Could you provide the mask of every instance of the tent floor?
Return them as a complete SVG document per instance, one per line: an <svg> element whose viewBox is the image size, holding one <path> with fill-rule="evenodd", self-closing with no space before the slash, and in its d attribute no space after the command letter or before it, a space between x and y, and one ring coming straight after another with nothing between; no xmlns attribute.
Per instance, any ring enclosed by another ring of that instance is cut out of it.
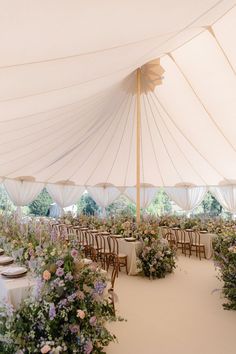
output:
<svg viewBox="0 0 236 354"><path fill-rule="evenodd" d="M117 306L118 314L126 318L127 322L112 323L109 327L118 337L118 343L111 344L107 350L107 354L232 354L236 353L235 335L236 321L236 312L223 310L222 305L224 301L219 291L213 291L220 288L222 284L218 281L213 262L189 257L179 256L175 272L164 279L151 281L146 278L127 276L121 273L116 283L116 289L119 299Z"/></svg>

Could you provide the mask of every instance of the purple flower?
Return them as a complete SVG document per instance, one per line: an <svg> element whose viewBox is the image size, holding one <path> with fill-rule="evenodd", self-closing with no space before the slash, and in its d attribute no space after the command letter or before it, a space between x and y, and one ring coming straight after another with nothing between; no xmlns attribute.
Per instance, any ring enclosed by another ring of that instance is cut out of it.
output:
<svg viewBox="0 0 236 354"><path fill-rule="evenodd" d="M59 303L59 307L62 307L66 306L68 302L67 299L62 299Z"/></svg>
<svg viewBox="0 0 236 354"><path fill-rule="evenodd" d="M73 277L71 273L72 272L68 272L65 277L65 279L70 281L74 278Z"/></svg>
<svg viewBox="0 0 236 354"><path fill-rule="evenodd" d="M73 258L77 258L78 256L78 251L76 249L72 249L71 251L71 255Z"/></svg>
<svg viewBox="0 0 236 354"><path fill-rule="evenodd" d="M6 313L8 317L12 317L14 312L14 308L13 305L7 302L6 301L5 306Z"/></svg>
<svg viewBox="0 0 236 354"><path fill-rule="evenodd" d="M89 320L90 325L92 326L96 326L97 322L97 320L96 316L92 316Z"/></svg>
<svg viewBox="0 0 236 354"><path fill-rule="evenodd" d="M73 333L78 333L80 328L79 325L70 325L69 328L72 334Z"/></svg>
<svg viewBox="0 0 236 354"><path fill-rule="evenodd" d="M57 233L56 229L53 228L51 232L51 241L53 242L57 240Z"/></svg>
<svg viewBox="0 0 236 354"><path fill-rule="evenodd" d="M102 295L104 291L105 287L106 289L106 285L105 283L101 281L97 281L94 285L94 292L100 295Z"/></svg>
<svg viewBox="0 0 236 354"><path fill-rule="evenodd" d="M29 250L29 254L31 257L34 253L34 250L32 249Z"/></svg>
<svg viewBox="0 0 236 354"><path fill-rule="evenodd" d="M64 261L62 260L58 260L56 263L57 266L60 267L63 265Z"/></svg>
<svg viewBox="0 0 236 354"><path fill-rule="evenodd" d="M60 277L64 275L64 270L63 269L59 267L56 272L56 275Z"/></svg>
<svg viewBox="0 0 236 354"><path fill-rule="evenodd" d="M90 354L91 353L93 349L93 345L91 341L92 340L88 340L85 345L84 348L84 353L86 354Z"/></svg>
<svg viewBox="0 0 236 354"><path fill-rule="evenodd" d="M36 282L36 286L34 288L34 294L35 298L39 298L41 294L42 289L44 284L44 282L41 277L38 277Z"/></svg>
<svg viewBox="0 0 236 354"><path fill-rule="evenodd" d="M74 293L69 296L67 297L69 298L67 298L69 302L73 302L77 296L77 295L78 294Z"/></svg>
<svg viewBox="0 0 236 354"><path fill-rule="evenodd" d="M56 315L56 311L54 303L50 303L49 312L49 316L50 320L53 320L54 319Z"/></svg>

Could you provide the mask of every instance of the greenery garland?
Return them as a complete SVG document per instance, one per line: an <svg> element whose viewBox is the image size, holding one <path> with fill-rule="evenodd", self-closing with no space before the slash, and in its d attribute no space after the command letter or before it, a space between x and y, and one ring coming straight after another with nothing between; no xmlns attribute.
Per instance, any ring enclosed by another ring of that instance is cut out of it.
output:
<svg viewBox="0 0 236 354"><path fill-rule="evenodd" d="M223 289L223 293L226 298L229 301L223 305L225 309L229 309L236 310L236 232L232 231L226 234L222 234L217 236L213 241L214 253L214 257L215 261L220 273L220 279L224 282Z"/></svg>

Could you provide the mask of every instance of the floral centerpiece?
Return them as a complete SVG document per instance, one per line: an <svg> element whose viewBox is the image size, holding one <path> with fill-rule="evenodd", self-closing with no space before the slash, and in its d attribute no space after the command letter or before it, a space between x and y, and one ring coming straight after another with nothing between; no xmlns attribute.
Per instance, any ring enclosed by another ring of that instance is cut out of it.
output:
<svg viewBox="0 0 236 354"><path fill-rule="evenodd" d="M86 266L79 260L77 250L73 249L70 251L69 249L65 252L58 250L51 252L49 257L43 262L36 288L32 296L26 299L18 310L14 310L11 306L5 303L1 311L0 331L1 335L0 342L0 352L10 354L48 353L53 354L66 353L70 354L74 353L95 354L104 353L103 348L108 345L111 341L115 340L115 336L108 331L105 323L116 319L111 305L105 295L106 283L106 278L101 271L98 270L96 265Z"/></svg>

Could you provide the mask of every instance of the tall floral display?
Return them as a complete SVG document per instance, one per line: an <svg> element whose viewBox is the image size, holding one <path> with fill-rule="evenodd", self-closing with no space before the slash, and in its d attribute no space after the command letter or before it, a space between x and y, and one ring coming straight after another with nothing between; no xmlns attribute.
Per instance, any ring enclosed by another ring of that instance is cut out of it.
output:
<svg viewBox="0 0 236 354"><path fill-rule="evenodd" d="M86 354L95 353L104 353L103 348L116 338L106 328L106 323L115 319L113 309L106 295L106 277L95 265L85 266L82 261L78 259L78 251L74 249L64 252L55 250L49 254L40 271L36 286L32 295L24 301L19 309L15 310L7 303L2 307L0 327L1 331L1 343L0 352L10 354L16 353L20 354L27 353L82 353Z"/></svg>
<svg viewBox="0 0 236 354"><path fill-rule="evenodd" d="M224 305L224 309L229 309L236 310L236 235L235 231L231 231L220 235L214 240L214 255L215 261L220 273L220 278L223 282L223 293L225 297L228 301Z"/></svg>

